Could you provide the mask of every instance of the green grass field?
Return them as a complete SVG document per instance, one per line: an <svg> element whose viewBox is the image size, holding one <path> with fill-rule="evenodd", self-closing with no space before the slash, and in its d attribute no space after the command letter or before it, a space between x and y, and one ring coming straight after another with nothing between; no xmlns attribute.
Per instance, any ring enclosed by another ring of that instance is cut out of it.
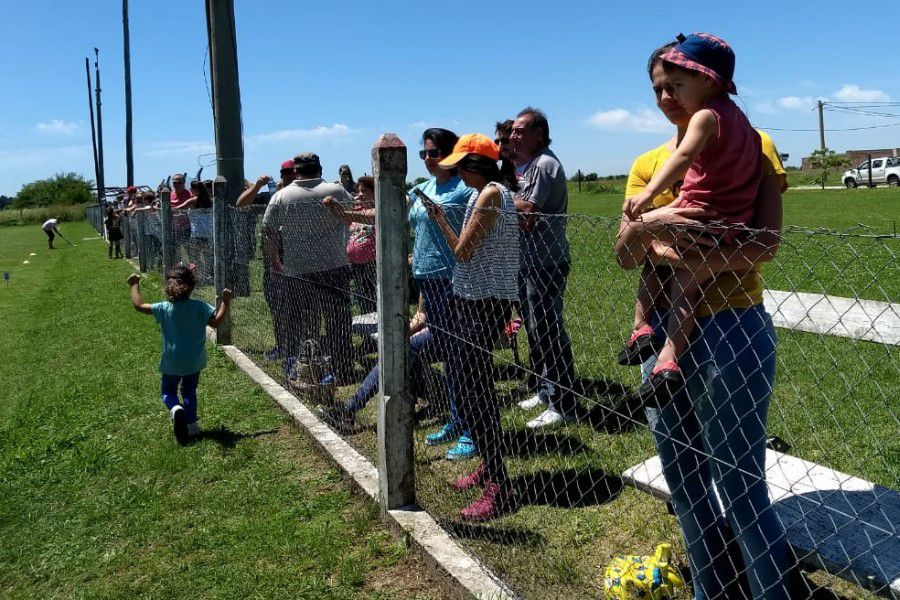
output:
<svg viewBox="0 0 900 600"><path fill-rule="evenodd" d="M85 222L68 224L63 230L78 246L49 251L39 227L0 228L0 270L11 273L10 286L0 279L0 380L6 385L0 411L0 591L2 598L437 598L447 596L417 560L392 540L380 522L377 506L352 494L339 471L323 459L263 392L214 347L200 384L202 438L187 447L176 446L158 394L159 333L153 319L131 310L124 281L132 267L123 261L108 261L103 243ZM158 279L152 276L143 289L147 299L159 299Z"/></svg>
<svg viewBox="0 0 900 600"><path fill-rule="evenodd" d="M509 450L507 464L521 489L528 490L526 506L516 514L485 526L462 525L456 514L474 496L453 494L448 484L473 466L444 461L442 448L426 448L421 437L440 424L435 420L422 421L416 444L419 500L471 548L519 591L538 598L552 587L557 596L586 597L596 595L602 584L602 568L616 553L650 552L657 543L668 542L680 549L676 524L659 502L620 483L620 472L654 454L651 439L640 419L632 423L596 422L535 435L523 427L530 416L513 405L517 398L509 394L521 372L499 384L504 393L504 422ZM779 367L769 430L794 445L793 454L895 488L900 487L900 443L897 438L900 379L900 348L797 332L779 331ZM898 241L807 232L824 227L843 230L865 221L878 233L891 232L900 196L896 190L792 191L785 195L785 222L790 228L777 259L763 270L769 288L866 297L876 300L898 302L900 279L896 260ZM611 252L622 198L617 194L573 194L568 229L574 262L566 297L566 317L579 376L585 387L581 403L587 409L611 408L622 411L627 394L639 384L637 371L617 366L613 356L629 331L636 277L617 268ZM280 376L279 364L265 362L262 354L274 345L268 314L260 293L259 265L252 265L254 295L235 301L235 344L252 354L273 376ZM375 459L374 402L360 416L361 428L348 438L366 455ZM828 578L820 579L847 597L867 597L853 587ZM498 363L506 366L512 355L499 351ZM339 390L341 398L353 394L353 386Z"/></svg>

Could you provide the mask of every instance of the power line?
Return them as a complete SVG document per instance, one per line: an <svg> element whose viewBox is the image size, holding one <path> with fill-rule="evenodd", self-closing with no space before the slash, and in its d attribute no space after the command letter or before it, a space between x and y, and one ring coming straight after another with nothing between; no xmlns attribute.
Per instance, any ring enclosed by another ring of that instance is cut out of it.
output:
<svg viewBox="0 0 900 600"><path fill-rule="evenodd" d="M887 124L872 126L848 128L829 129L825 129L826 132L839 132L854 131L878 129L892 127L900 125L900 121ZM800 128L796 129L786 128L776 128L757 125L756 127L769 131L800 132L816 132L821 131L817 128Z"/></svg>

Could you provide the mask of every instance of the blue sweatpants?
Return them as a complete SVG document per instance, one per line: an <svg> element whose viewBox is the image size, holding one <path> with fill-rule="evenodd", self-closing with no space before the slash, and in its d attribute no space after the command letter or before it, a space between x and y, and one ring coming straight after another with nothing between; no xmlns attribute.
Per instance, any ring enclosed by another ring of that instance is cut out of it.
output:
<svg viewBox="0 0 900 600"><path fill-rule="evenodd" d="M197 390L199 382L199 372L193 374L184 376L176 375L162 374L161 386L162 390L162 400L167 409L170 411L176 406L180 404L186 412L186 423L191 424L197 422ZM179 383L181 387L181 401L179 401L178 391Z"/></svg>

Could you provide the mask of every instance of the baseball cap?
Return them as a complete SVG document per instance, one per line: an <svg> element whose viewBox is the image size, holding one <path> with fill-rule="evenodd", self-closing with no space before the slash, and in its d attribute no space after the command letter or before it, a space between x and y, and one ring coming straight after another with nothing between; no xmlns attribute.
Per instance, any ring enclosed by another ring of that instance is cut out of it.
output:
<svg viewBox="0 0 900 600"><path fill-rule="evenodd" d="M689 70L700 72L721 83L725 86L729 93L738 94L733 79L735 64L735 56L733 50L723 39L707 33L693 33L687 37L679 33L676 45L661 56L662 60Z"/></svg>
<svg viewBox="0 0 900 600"><path fill-rule="evenodd" d="M454 146L452 153L441 161L439 165L446 168L453 167L469 154L476 154L491 159L495 161L499 160L499 148L489 137L476 133L462 135Z"/></svg>
<svg viewBox="0 0 900 600"><path fill-rule="evenodd" d="M307 166L315 166L320 167L320 159L315 153L309 152L301 153L294 157L293 162L294 167L297 168Z"/></svg>
<svg viewBox="0 0 900 600"><path fill-rule="evenodd" d="M129 193L136 192L137 190L138 189L134 186L128 186L126 190Z"/></svg>
<svg viewBox="0 0 900 600"><path fill-rule="evenodd" d="M287 160L282 163L280 169L281 172L288 171L293 171L295 167L295 163L294 160Z"/></svg>

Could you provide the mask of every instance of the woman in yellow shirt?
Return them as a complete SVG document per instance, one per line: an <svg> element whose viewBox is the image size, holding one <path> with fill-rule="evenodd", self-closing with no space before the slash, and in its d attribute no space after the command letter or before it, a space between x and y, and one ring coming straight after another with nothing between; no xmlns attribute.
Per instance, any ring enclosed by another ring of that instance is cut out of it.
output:
<svg viewBox="0 0 900 600"><path fill-rule="evenodd" d="M686 388L662 409L647 408L647 415L686 546L697 600L727 596L726 587L738 580L741 570L732 563L725 546L729 535L720 517L724 513L745 562L747 579L754 599L787 599L788 556L783 527L771 505L765 481L766 424L775 371L775 334L771 319L763 307L759 264L771 259L777 250L782 216L781 196L784 186L784 172L770 139L763 135L764 174L754 211L754 226L762 230L740 246L707 247L700 251L684 227L703 225L694 219L705 216L701 209L667 207L675 196L671 190L654 199L655 208L635 222L623 218L615 249L620 266L629 270L647 264L706 271L712 275L697 311L698 327L683 358ZM682 137L690 118L673 98L671 86L659 58L670 46L656 50L647 64L659 108L678 131L671 140L637 158L627 181L626 198L643 188ZM644 363L644 375L650 374L655 358ZM713 483L721 498L721 507L713 491ZM658 314L653 325L659 330L661 319Z"/></svg>

